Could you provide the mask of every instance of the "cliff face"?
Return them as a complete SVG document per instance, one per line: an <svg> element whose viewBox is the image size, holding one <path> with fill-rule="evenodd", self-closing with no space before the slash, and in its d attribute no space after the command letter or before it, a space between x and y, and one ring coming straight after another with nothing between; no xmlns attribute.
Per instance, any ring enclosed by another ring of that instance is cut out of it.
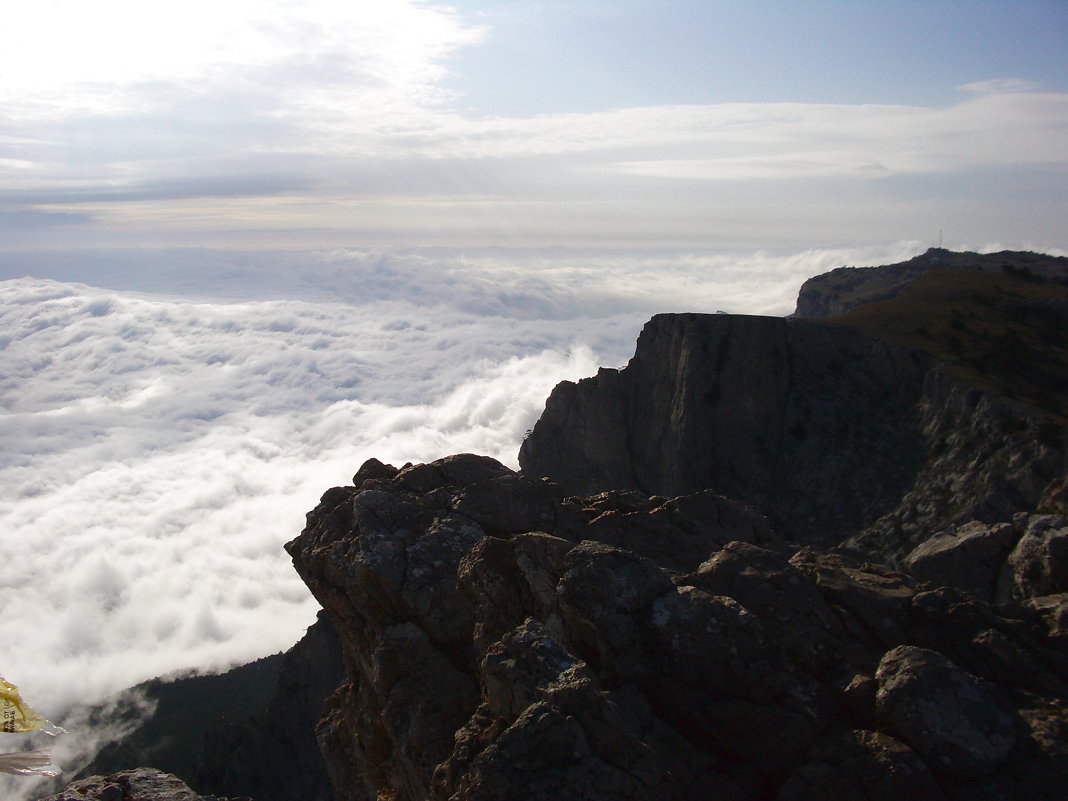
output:
<svg viewBox="0 0 1068 801"><path fill-rule="evenodd" d="M265 709L240 721L224 723L207 732L191 785L198 789L220 795L250 797L258 801L335 801L330 778L324 766L315 732L316 726L323 714L325 702L344 677L339 637L333 623L324 612L319 618L296 645L284 655L276 683Z"/></svg>
<svg viewBox="0 0 1068 801"><path fill-rule="evenodd" d="M616 488L669 496L708 488L756 506L784 536L816 546L849 545L872 559L898 565L924 540L974 521L1011 523L1015 515L1060 509L1045 502L1068 471L1068 430L1059 412L1068 391L1067 315L1057 334L1031 346L1018 336L1021 357L996 370L996 357L980 349L991 338L969 317L953 330L977 329L971 341L960 337L963 359L949 362L928 349L909 347L902 331L877 339L851 316L832 321L682 314L654 316L641 333L634 358L623 370L601 370L596 377L557 385L519 455L524 474L549 477L576 495ZM1030 358L1043 358L1044 341L1046 371L1030 369Z"/></svg>
<svg viewBox="0 0 1068 801"><path fill-rule="evenodd" d="M655 316L642 331L633 360L621 371L601 370L595 378L559 385L548 399L545 412L520 450L520 464L527 475L551 477L568 491L581 495L610 489L631 489L649 494L676 495L708 488L759 507L782 532L813 544L834 545L894 509L915 478L925 456L921 403L930 360L920 353L869 339L848 330L811 321L738 316L684 314Z"/></svg>
<svg viewBox="0 0 1068 801"><path fill-rule="evenodd" d="M615 491L578 500L549 482L518 475L486 457L463 455L399 470L371 461L348 486L327 491L302 534L287 546L298 572L339 625L347 677L330 701L318 734L340 799L488 801L554 799L898 799L1057 798L1068 759L1067 652L1054 620L1023 606L991 608L958 591L921 584L909 576L837 555L785 543L754 510L707 491L667 499Z"/></svg>

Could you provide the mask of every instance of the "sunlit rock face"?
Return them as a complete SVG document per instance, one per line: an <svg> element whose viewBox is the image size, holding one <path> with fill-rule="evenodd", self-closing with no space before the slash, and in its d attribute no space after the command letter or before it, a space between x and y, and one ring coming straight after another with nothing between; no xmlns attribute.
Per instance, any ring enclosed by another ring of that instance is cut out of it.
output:
<svg viewBox="0 0 1068 801"><path fill-rule="evenodd" d="M895 297L919 276L934 271L992 271L1058 281L1068 272L1068 258L1030 252L1004 251L991 253L955 252L940 248L930 248L926 252L904 262L878 267L853 268L843 267L809 278L800 288L794 316L805 318L827 318L837 316L861 305L885 301Z"/></svg>
<svg viewBox="0 0 1068 801"><path fill-rule="evenodd" d="M551 482L518 474L485 457L459 455L428 464L396 468L372 461L346 486L327 491L302 534L286 546L300 575L338 624L347 673L317 729L338 799L705 799L808 799L1057 797L1065 750L1068 652L1057 649L1045 619L1018 606L992 608L962 592L920 583L904 573L786 542L750 507L707 491L669 498L616 490L579 499Z"/></svg>

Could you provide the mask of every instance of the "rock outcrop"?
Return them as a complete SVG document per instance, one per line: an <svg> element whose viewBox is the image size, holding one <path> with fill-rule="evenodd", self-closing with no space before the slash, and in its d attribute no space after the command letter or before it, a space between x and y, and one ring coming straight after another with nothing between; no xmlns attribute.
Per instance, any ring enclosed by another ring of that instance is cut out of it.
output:
<svg viewBox="0 0 1068 801"><path fill-rule="evenodd" d="M897 565L930 536L978 521L988 524L1011 522L1015 513L1039 511L1041 500L1068 470L1068 435L1064 427L1029 409L1012 405L953 376L926 353L867 337L851 329L815 321L716 315L681 314L655 316L642 331L633 360L622 370L601 370L596 377L557 385L519 455L524 474L549 477L573 493L584 494L615 488L669 496L708 488L758 507L786 537L823 547L847 544L868 558Z"/></svg>
<svg viewBox="0 0 1068 801"><path fill-rule="evenodd" d="M837 316L859 306L893 299L917 277L931 271L961 270L998 272L1044 280L1062 281L1068 271L1068 258L1028 252L1011 251L983 254L968 252L959 253L940 248L933 248L903 263L876 267L843 267L808 279L800 289L795 312L797 318L827 318Z"/></svg>
<svg viewBox="0 0 1068 801"><path fill-rule="evenodd" d="M60 793L50 796L40 801L251 801L246 798L225 798L197 794L175 776L150 768L139 768L119 772L108 776L92 776L72 782Z"/></svg>
<svg viewBox="0 0 1068 801"><path fill-rule="evenodd" d="M339 799L502 801L506 799L931 799L1058 798L1068 759L1068 652L1058 646L1052 621L1036 610L1017 605L989 606L968 595L843 555L786 543L755 510L706 490L670 498L615 491L578 499L554 483L517 474L486 457L462 455L399 470L373 461L358 472L352 486L328 490L300 536L286 546L298 571L339 626L347 678L329 702L318 733Z"/></svg>
<svg viewBox="0 0 1068 801"><path fill-rule="evenodd" d="M600 370L595 378L562 383L553 390L543 414L519 451L522 470L532 476L548 476L575 495L620 489L672 496L710 488L758 507L778 529L817 545L832 546L893 510L912 483L926 456L920 407L930 360L922 353L873 340L846 329L814 321L730 315L664 314L650 319L640 335L634 357L623 370Z"/></svg>

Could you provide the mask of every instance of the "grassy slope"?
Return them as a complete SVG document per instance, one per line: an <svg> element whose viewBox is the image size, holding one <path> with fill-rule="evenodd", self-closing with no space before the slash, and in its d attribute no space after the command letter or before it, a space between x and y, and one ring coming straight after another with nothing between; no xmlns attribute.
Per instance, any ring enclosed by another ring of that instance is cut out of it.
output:
<svg viewBox="0 0 1068 801"><path fill-rule="evenodd" d="M1037 410L1060 425L1068 425L1068 286L1038 281L1006 273L982 271L935 271L919 276L895 298L859 307L826 322L847 326L877 338L924 350L949 364L951 371L977 386L992 390L1008 402Z"/></svg>

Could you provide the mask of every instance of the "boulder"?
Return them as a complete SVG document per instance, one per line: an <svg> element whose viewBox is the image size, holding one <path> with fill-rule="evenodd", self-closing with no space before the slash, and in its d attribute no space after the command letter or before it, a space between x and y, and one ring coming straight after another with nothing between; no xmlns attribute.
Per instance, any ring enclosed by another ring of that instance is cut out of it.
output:
<svg viewBox="0 0 1068 801"><path fill-rule="evenodd" d="M919 579L941 586L951 586L966 590L983 600L993 600L998 576L1018 536L1010 523L988 524L973 520L950 533L938 534L923 542L907 555L903 563L906 570Z"/></svg>
<svg viewBox="0 0 1068 801"><path fill-rule="evenodd" d="M899 646L884 654L876 673L878 684L876 699L877 708L890 730L924 757L932 770L941 775L961 779L977 779L994 772L1007 758L1016 742L1015 722L991 689L935 651L911 646Z"/></svg>
<svg viewBox="0 0 1068 801"><path fill-rule="evenodd" d="M1007 563L1011 578L1011 593L1014 598L1020 599L1068 592L1068 516L1057 515L1031 515L1027 520L1026 529L1008 557Z"/></svg>

